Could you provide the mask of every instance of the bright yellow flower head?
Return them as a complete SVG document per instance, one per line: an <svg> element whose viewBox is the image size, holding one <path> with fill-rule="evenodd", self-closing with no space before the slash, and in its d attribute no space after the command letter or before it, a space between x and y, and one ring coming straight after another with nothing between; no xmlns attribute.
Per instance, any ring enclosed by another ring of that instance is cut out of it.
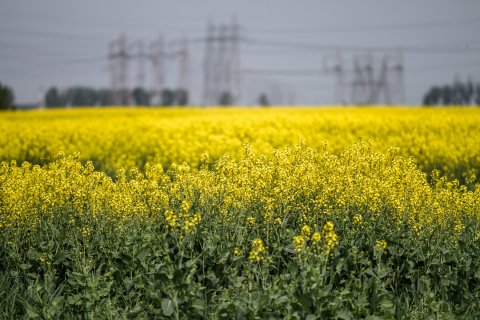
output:
<svg viewBox="0 0 480 320"><path fill-rule="evenodd" d="M308 225L304 225L301 230L301 234L306 237L308 238L309 237L311 233L311 229Z"/></svg>
<svg viewBox="0 0 480 320"><path fill-rule="evenodd" d="M377 240L375 244L375 249L378 251L383 252L387 247L387 242L384 240Z"/></svg>
<svg viewBox="0 0 480 320"><path fill-rule="evenodd" d="M304 248L306 243L305 238L301 235L296 235L298 236L294 236L293 241L294 247L295 245L295 250L297 253L301 252L303 248Z"/></svg>
<svg viewBox="0 0 480 320"><path fill-rule="evenodd" d="M254 240L253 241L251 250L249 254L249 260L253 262L257 262L262 260L264 257L265 248L262 240L258 238Z"/></svg>

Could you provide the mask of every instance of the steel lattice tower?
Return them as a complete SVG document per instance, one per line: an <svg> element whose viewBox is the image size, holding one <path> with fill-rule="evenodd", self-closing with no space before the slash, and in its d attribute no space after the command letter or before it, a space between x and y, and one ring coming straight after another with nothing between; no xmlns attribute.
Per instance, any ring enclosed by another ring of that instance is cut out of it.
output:
<svg viewBox="0 0 480 320"><path fill-rule="evenodd" d="M207 26L207 32L204 59L204 73L203 104L208 105L218 104L223 94L229 94L232 102L238 102L240 99L240 48L239 44L240 40L240 27L233 18L231 24L224 24L216 26L209 22Z"/></svg>

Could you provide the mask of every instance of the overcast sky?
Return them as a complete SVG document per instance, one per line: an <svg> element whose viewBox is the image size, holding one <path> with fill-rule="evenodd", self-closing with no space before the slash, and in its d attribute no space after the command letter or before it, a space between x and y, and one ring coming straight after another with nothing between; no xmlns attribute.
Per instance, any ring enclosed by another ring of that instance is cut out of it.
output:
<svg viewBox="0 0 480 320"><path fill-rule="evenodd" d="M331 64L335 53L339 51L347 68L355 55L365 54L357 48L402 48L406 97L405 104L419 104L424 93L431 85L451 83L456 77L465 80L470 77L480 83L480 0L417 0L379 1L263 0L175 0L170 1L156 0L123 1L119 0L88 0L76 1L54 0L0 0L0 81L14 89L17 103L37 102L49 86L66 87L73 85L85 85L99 88L111 86L107 55L108 44L123 32L131 42L142 41L147 45L162 34L168 43L179 39L184 35L189 39L200 39L204 37L209 19L214 23L229 23L234 15L242 28L242 37L253 41L240 43L241 68L245 70L267 72L258 74L242 73L242 99L244 103L255 103L257 91L265 91L283 101L305 104L331 104L337 102L335 75L327 72L311 73L307 71L323 70ZM190 42L190 85L193 103L201 103L202 77L205 42ZM178 80L178 61L172 58L167 65L166 83L173 88ZM136 66L133 60L130 67L130 86L136 85ZM152 86L151 73L147 73L146 86ZM345 74L346 83L352 75Z"/></svg>

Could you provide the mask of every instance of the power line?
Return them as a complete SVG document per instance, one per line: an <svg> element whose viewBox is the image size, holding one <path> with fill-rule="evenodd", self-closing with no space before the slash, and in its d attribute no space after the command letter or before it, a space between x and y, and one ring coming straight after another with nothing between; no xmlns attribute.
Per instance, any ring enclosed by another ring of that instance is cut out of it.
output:
<svg viewBox="0 0 480 320"><path fill-rule="evenodd" d="M29 67L28 68L27 72L33 70L40 70L40 68L49 68L55 66L60 66L65 65L69 66L78 65L90 64L93 62L104 62L104 58L102 57L97 56L94 56L90 57L85 57L76 59L56 60L55 62L43 64L36 64L33 68ZM16 74L20 71L11 69L9 70L2 70L1 73L4 74Z"/></svg>
<svg viewBox="0 0 480 320"><path fill-rule="evenodd" d="M87 26L84 20L80 21L69 18L63 19L56 16L54 21L50 17L47 19L36 16L25 16L20 20L27 21L36 21L42 23L42 27L46 23L54 22L55 24L54 28L58 28L58 23L64 25L66 24L79 26L83 29L85 26L90 27L92 26L96 28L109 28L113 27L116 29L124 27L133 28L146 28L150 29L154 28L164 30L170 29L172 30L185 31L186 23L178 24L172 24L169 22L178 22L178 20L169 15L170 20L165 25L164 23L167 19L163 17L159 19L147 20L145 19L133 21L122 21L119 24L117 21L109 23L104 18L100 21L89 20ZM197 30L199 30L201 26L200 24L189 24L189 27L193 27ZM198 16L198 20L202 20L204 19ZM190 23L192 19L188 19Z"/></svg>
<svg viewBox="0 0 480 320"><path fill-rule="evenodd" d="M430 21L428 22L404 23L390 24L362 25L342 27L305 28L300 27L298 28L249 28L255 32L286 33L319 33L323 32L334 33L348 33L369 32L376 31L380 32L396 30L407 30L416 29L433 28L444 27L461 26L480 23L480 17L474 17L470 18L466 18L459 20Z"/></svg>
<svg viewBox="0 0 480 320"><path fill-rule="evenodd" d="M453 64L448 63L432 65L411 66L409 69L409 72L413 72L418 71L422 72L425 70L439 69L448 68L463 68L480 67L480 61L472 61L474 62L456 63L451 63Z"/></svg>
<svg viewBox="0 0 480 320"><path fill-rule="evenodd" d="M38 77L45 81L50 81L51 77L55 77L55 79L64 78L73 79L77 77L83 77L92 76L92 71L86 71L84 67L80 70L67 70L70 72L65 72L64 68L55 72L47 71L39 69L25 70L18 72L13 73L9 77L10 79L14 79L18 77L24 77L28 76L29 79ZM99 74L105 74L109 71L106 69L97 69L93 71Z"/></svg>
<svg viewBox="0 0 480 320"><path fill-rule="evenodd" d="M0 55L9 55L14 57L18 59L20 55L25 56L28 60L28 62L37 61L44 61L47 57L47 59L56 58L72 58L77 57L83 59L85 55L95 51L88 48L82 50L71 48L73 51L69 52L58 50L52 50L48 49L44 50L33 47L18 45L11 45L5 46L3 41L0 40L1 49L0 51ZM56 59L55 61L60 61Z"/></svg>
<svg viewBox="0 0 480 320"><path fill-rule="evenodd" d="M262 39L250 38L242 38L242 41L247 44L267 46L291 48L296 49L306 49L316 51L331 51L335 50L350 51L370 51L374 50L379 51L396 51L400 49L405 52L412 53L427 53L431 54L442 53L457 53L476 52L480 52L480 47L470 47L462 48L457 46L451 47L441 47L437 46L433 47L423 46L355 46L323 44L302 43L290 42L274 41Z"/></svg>
<svg viewBox="0 0 480 320"><path fill-rule="evenodd" d="M8 32L9 34L14 33L34 36L37 37L51 38L67 40L76 41L81 40L92 41L95 37L99 40L104 38L97 35L84 35L72 34L52 32L25 30L14 29L2 27L0 27L0 31Z"/></svg>
<svg viewBox="0 0 480 320"><path fill-rule="evenodd" d="M269 76L273 75L278 76L318 76L329 75L331 74L323 69L291 69L287 70L275 69L242 69L242 73L249 75L256 75Z"/></svg>
<svg viewBox="0 0 480 320"><path fill-rule="evenodd" d="M328 76L332 73L323 69L242 69L242 73L249 75L262 76ZM480 67L480 61L475 61L477 62L473 62L454 64L443 64L429 65L411 66L408 72L421 71L432 69L455 68L458 67ZM344 71L350 72L355 69L345 69Z"/></svg>

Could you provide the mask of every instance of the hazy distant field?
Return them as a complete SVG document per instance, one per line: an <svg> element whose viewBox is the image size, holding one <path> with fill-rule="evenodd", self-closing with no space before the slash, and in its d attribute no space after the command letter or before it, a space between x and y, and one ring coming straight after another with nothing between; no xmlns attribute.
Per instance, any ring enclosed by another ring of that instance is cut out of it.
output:
<svg viewBox="0 0 480 320"><path fill-rule="evenodd" d="M0 318L239 318L341 319L456 318L476 318L480 312L480 188L477 182L480 165L480 109L466 108L434 109L385 108L299 109L84 109L2 113L0 120L0 271Z"/></svg>
<svg viewBox="0 0 480 320"><path fill-rule="evenodd" d="M413 157L419 166L429 172L436 167L452 177L462 178L463 174L477 173L480 166L480 110L473 108L423 109L404 108L312 109L265 109L261 110L241 109L106 109L61 110L3 114L0 120L0 159L44 163L54 159L59 151L69 154L79 152L81 160L92 160L97 170L113 173L117 168L136 166L142 169L146 162L154 160L164 166L185 161L196 167L203 154L208 153L212 161L227 153L237 160L243 153L243 144L249 143L254 151L263 154L271 154L272 149L295 145L301 141L314 148L325 148L329 151L337 153L355 142L373 140L375 150L385 152L392 147L398 147L401 155Z"/></svg>

